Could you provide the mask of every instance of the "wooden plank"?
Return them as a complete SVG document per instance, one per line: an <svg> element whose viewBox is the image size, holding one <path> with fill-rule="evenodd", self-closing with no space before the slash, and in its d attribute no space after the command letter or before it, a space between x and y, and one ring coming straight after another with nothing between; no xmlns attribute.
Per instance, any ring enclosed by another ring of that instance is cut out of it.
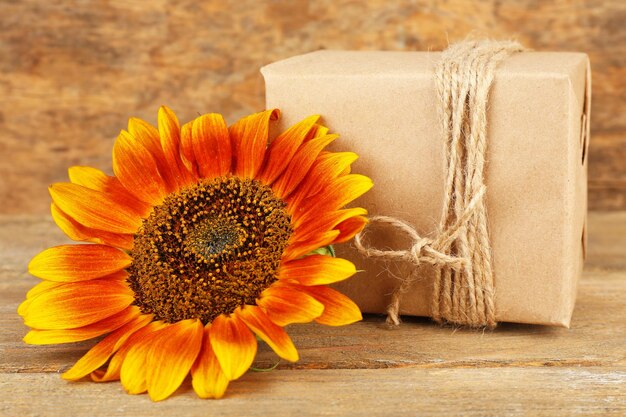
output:
<svg viewBox="0 0 626 417"><path fill-rule="evenodd" d="M210 402L197 400L188 382L172 397L162 403L152 403L146 395L127 396L119 383L67 383L53 374L19 374L3 375L0 385L5 400L0 406L0 414L4 416L132 416L136 417L160 415L201 416L290 416L382 416L397 415L442 416L576 416L580 415L623 416L626 411L626 372L617 369L576 367L572 368L445 369L317 370L296 371L277 371L261 374L250 373L232 383L225 399Z"/></svg>
<svg viewBox="0 0 626 417"><path fill-rule="evenodd" d="M110 1L104 2L23 0L0 2L0 56L5 57L0 64L0 178L0 200L12 202L1 206L0 213L45 213L50 203L45 190L50 182L65 180L68 165L86 164L109 170L112 141L131 115L154 122L159 104L169 104L184 122L200 112L222 111L230 121L264 107L263 81L258 71L263 64L320 48L348 49L437 50L472 33L497 38L515 37L535 50L576 50L590 53L594 76L590 173L591 208L626 208L626 166L623 162L626 118L616 116L625 113L626 97L623 93L626 76L626 3L620 0L602 1L557 0L548 2L522 0L514 2L457 0L443 1L418 0L355 2L351 0L301 0L262 2L251 0L194 3L183 0L163 1Z"/></svg>

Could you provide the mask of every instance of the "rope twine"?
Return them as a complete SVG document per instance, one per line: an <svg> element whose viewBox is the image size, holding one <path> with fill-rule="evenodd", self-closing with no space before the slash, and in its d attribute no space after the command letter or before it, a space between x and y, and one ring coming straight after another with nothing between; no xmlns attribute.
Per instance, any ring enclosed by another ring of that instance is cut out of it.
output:
<svg viewBox="0 0 626 417"><path fill-rule="evenodd" d="M487 143L487 105L489 91L495 75L496 66L511 54L524 50L519 43L508 41L464 41L450 46L443 52L435 72L442 126L446 170L442 214L437 235L433 238L422 237L412 226L399 219L386 216L371 216L369 224L382 223L407 235L412 241L411 247L405 250L381 250L364 244L365 229L355 236L355 246L362 255L390 261L404 261L412 265L411 273L401 278L400 283L394 291L387 312L387 322L399 326L400 298L418 277L418 268L426 262L436 270L433 284L432 315L434 321L477 328L492 328L496 326L495 313L495 296L491 249L488 232L484 177Z"/></svg>

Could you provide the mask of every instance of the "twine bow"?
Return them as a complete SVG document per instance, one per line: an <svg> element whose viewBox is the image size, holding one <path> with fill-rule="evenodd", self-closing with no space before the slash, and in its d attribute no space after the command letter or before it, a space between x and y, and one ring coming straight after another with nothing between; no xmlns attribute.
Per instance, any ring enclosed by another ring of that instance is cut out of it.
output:
<svg viewBox="0 0 626 417"><path fill-rule="evenodd" d="M467 207L462 217L445 230L437 234L436 238L423 237L410 225L402 220L387 216L369 216L369 224L377 223L386 224L406 234L412 241L411 247L404 250L382 250L363 244L364 232L357 234L354 239L354 244L358 251L368 257L383 258L387 260L401 260L412 264L413 270L409 276L401 280L401 284L393 291L391 302L387 309L387 324L400 325L399 311L401 295L406 292L412 283L418 278L417 271L422 262L435 266L446 266L455 270L459 270L468 265L469 259L448 254L447 250L458 236L463 226L474 213L479 202L483 197L486 189L484 185Z"/></svg>
<svg viewBox="0 0 626 417"><path fill-rule="evenodd" d="M423 263L434 265L435 275L433 286L432 316L435 321L474 327L495 327L495 297L491 250L488 234L486 207L483 196L485 191L484 178L487 143L487 101L496 66L511 54L524 49L516 42L476 41L465 41L450 46L444 51L435 71L435 76L441 117L445 160L445 177L442 215L439 228L441 233L432 239L422 237L409 225L401 220L385 216L370 217L371 222L385 223L408 235L414 242L409 250L381 250L364 246L362 242L363 231L355 237L355 246L363 255L391 260L402 260L412 264L413 269L410 275L401 279L401 283L392 295L391 303L388 309L388 323L400 324L399 315L400 297L417 278L417 268Z"/></svg>

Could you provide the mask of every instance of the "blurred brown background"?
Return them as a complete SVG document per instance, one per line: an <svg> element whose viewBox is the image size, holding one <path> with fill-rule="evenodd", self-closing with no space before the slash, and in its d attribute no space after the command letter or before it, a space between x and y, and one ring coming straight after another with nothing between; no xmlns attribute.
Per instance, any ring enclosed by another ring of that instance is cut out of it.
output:
<svg viewBox="0 0 626 417"><path fill-rule="evenodd" d="M592 137L590 155L590 208L595 209L626 209L626 80L626 1L540 0L499 1L451 0L359 1L339 0L307 1L269 1L237 0L223 1L163 0L141 1L88 1L0 0L0 213L41 213L49 211L48 183L66 180L66 169L73 164L92 165L110 172L110 153L113 141L131 115L155 122L158 105L168 104L184 122L203 112L223 112L229 121L264 108L264 86L258 68L273 61L320 48L340 49L437 50L469 34L516 39L536 50L584 51L590 54L593 72Z"/></svg>

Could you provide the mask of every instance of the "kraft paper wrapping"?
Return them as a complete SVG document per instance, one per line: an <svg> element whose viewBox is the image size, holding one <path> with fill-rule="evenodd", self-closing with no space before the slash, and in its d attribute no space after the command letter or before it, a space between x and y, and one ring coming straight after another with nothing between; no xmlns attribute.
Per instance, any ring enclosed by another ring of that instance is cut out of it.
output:
<svg viewBox="0 0 626 417"><path fill-rule="evenodd" d="M587 152L589 135L590 75L588 57L582 53L523 52L512 56L498 66L489 101L486 181L487 191L486 200L495 277L497 321L569 326L576 298L577 280L581 273L586 248ZM353 151L361 156L353 167L354 171L372 177L374 189L354 203L366 208L370 213L397 217L415 226L419 234L428 236L436 232L441 213L444 184L444 156L434 72L440 54L432 52L385 52L319 51L270 64L261 70L266 80L266 107L282 110L281 127L286 127L311 114L321 114L324 123L341 136L333 146L335 151ZM362 258L351 245L340 245L337 255L352 260L362 272L337 287L368 313L384 313L398 281L395 276L408 272L404 266ZM402 296L400 312L405 315L430 316L433 271L421 266L420 279ZM367 238L379 248L407 248L408 242L391 229L373 229Z"/></svg>

